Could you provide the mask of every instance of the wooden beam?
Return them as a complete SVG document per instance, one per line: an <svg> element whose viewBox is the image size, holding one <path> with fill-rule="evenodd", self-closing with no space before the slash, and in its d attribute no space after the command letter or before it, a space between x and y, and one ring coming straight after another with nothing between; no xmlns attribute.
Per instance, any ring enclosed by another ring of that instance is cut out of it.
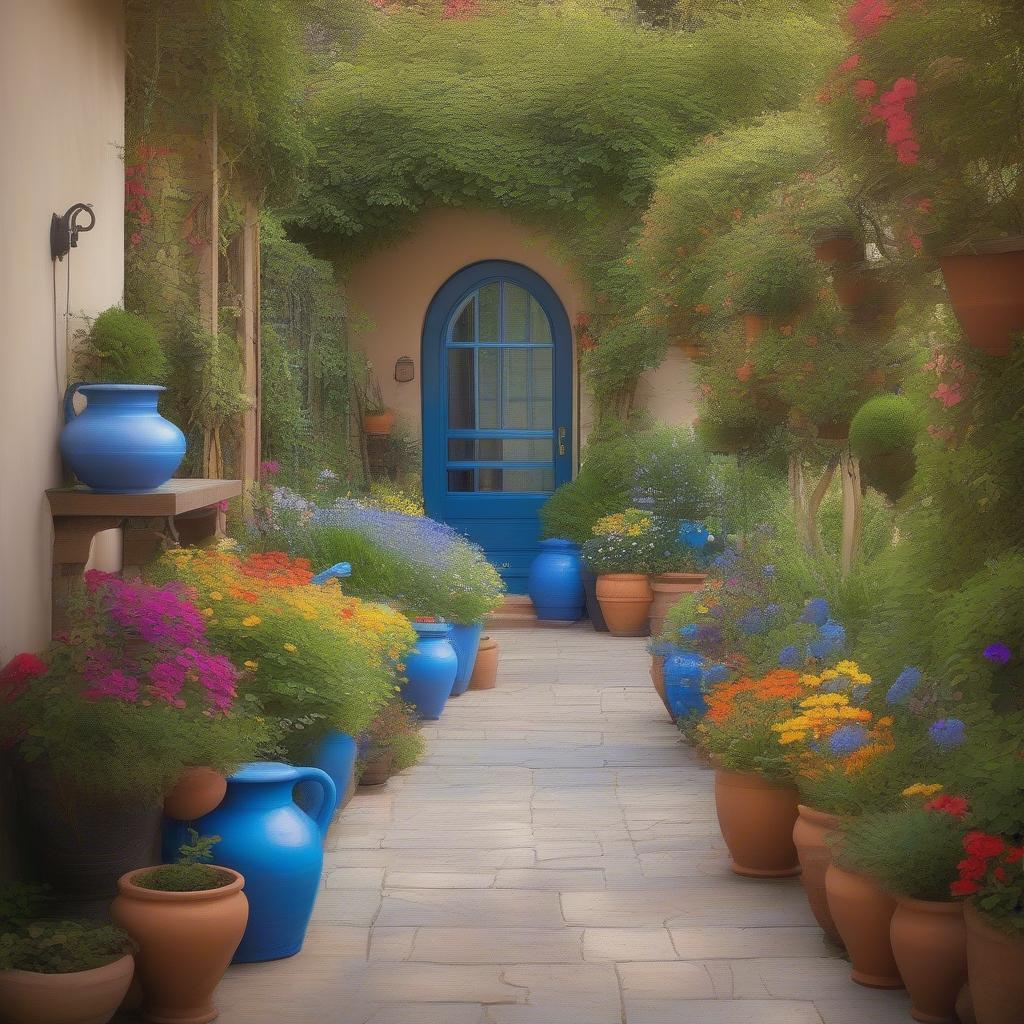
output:
<svg viewBox="0 0 1024 1024"><path fill-rule="evenodd" d="M259 475L261 415L260 373L261 347L259 312L260 306L260 266L259 262L260 242L259 209L250 198L245 204L243 224L239 248L240 274L238 284L240 295L240 313L237 320L236 332L242 358L243 374L243 386L249 405L243 416L243 427L239 456L239 472L245 484L257 481Z"/></svg>

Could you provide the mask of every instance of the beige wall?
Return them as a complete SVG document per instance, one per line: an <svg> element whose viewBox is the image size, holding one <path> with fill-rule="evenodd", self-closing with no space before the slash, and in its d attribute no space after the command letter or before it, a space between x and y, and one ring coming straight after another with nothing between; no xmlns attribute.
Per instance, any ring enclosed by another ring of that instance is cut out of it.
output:
<svg viewBox="0 0 1024 1024"><path fill-rule="evenodd" d="M348 281L348 296L355 323L354 342L366 352L380 380L384 400L397 411L402 422L418 436L421 424L421 380L420 351L423 322L431 299L448 278L467 265L486 259L502 259L524 264L545 278L561 299L571 322L590 306L584 285L552 250L551 239L498 211L437 209L421 217L414 231L393 245L374 252L351 270ZM694 417L691 366L682 353L673 348L662 367L641 379L637 397L660 421L677 423L688 422ZM593 421L593 405L584 391L574 413L581 440L585 440ZM404 384L394 381L394 362L403 355L412 357L416 365L416 380Z"/></svg>
<svg viewBox="0 0 1024 1024"><path fill-rule="evenodd" d="M68 261L57 264L57 353L55 366L53 268L49 254L49 217L78 201L93 203L97 227L83 236L70 257L72 332L81 324L81 314L92 315L121 300L123 291L124 28L122 0L0 0L3 30L0 36L0 304L4 316L0 344L0 664L22 649L39 649L49 637L50 526L44 491L61 480L56 444L60 424L58 410L65 372L64 315Z"/></svg>

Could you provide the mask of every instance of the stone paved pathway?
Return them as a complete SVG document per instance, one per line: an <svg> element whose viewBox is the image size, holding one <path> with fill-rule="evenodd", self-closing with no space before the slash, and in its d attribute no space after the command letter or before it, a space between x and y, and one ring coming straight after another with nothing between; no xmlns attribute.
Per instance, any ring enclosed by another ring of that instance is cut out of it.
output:
<svg viewBox="0 0 1024 1024"><path fill-rule="evenodd" d="M796 880L750 881L730 874L715 820L711 775L680 742L650 685L643 641L613 638L582 628L496 632L503 648L498 689L457 697L429 735L424 762L379 792L359 792L329 835L324 884L305 949L291 960L232 968L217 994L224 1024L895 1024L909 1020L905 994L869 991L849 982L847 964L822 942Z"/></svg>

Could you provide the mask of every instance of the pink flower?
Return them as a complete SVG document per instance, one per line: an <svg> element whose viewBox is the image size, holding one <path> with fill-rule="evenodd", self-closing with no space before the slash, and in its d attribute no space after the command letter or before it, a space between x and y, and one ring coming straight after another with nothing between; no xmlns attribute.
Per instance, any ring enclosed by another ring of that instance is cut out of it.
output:
<svg viewBox="0 0 1024 1024"><path fill-rule="evenodd" d="M260 472L261 476L274 476L280 472L280 463L276 460L266 460L260 463Z"/></svg>
<svg viewBox="0 0 1024 1024"><path fill-rule="evenodd" d="M958 404L963 400L963 396L957 384L949 385L945 383L940 383L936 390L929 396L941 402L944 407L949 408Z"/></svg>
<svg viewBox="0 0 1024 1024"><path fill-rule="evenodd" d="M852 54L845 59L838 67L839 72L847 72L855 70L861 62L862 58L860 54Z"/></svg>
<svg viewBox="0 0 1024 1024"><path fill-rule="evenodd" d="M896 148L898 162L907 165L912 165L917 163L919 158L920 147L917 141L911 139L899 143Z"/></svg>
<svg viewBox="0 0 1024 1024"><path fill-rule="evenodd" d="M856 37L862 39L874 34L884 22L893 16L893 11L887 0L858 0L849 9L847 16Z"/></svg>
<svg viewBox="0 0 1024 1024"><path fill-rule="evenodd" d="M873 97L877 91L877 85L872 79L860 79L855 82L853 90L855 97L862 99L867 99Z"/></svg>

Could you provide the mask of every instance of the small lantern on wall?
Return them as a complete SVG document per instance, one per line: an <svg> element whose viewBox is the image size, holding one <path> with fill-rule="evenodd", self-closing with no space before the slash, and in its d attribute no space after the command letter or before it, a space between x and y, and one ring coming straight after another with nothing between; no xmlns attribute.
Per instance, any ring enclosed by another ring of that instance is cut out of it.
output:
<svg viewBox="0 0 1024 1024"><path fill-rule="evenodd" d="M415 367L413 359L407 356L402 356L396 361L394 374L394 378L397 382L406 383L413 381L415 377Z"/></svg>

